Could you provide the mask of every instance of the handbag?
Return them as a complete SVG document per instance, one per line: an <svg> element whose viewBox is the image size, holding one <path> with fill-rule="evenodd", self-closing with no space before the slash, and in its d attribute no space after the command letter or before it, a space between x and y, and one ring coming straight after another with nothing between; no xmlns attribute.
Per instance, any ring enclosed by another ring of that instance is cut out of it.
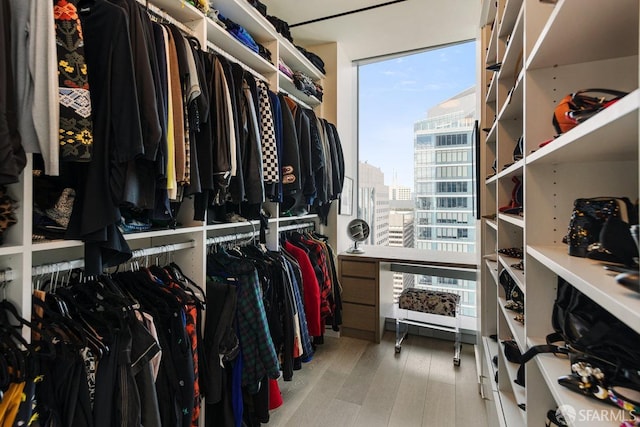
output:
<svg viewBox="0 0 640 427"><path fill-rule="evenodd" d="M521 214L523 211L523 188L522 183L519 177L513 175L512 180L514 184L512 191L511 200L508 205L501 206L498 210L503 213L510 214Z"/></svg>
<svg viewBox="0 0 640 427"><path fill-rule="evenodd" d="M637 223L637 210L627 197L597 197L595 198L579 198L575 200L569 223L566 241L569 246L568 251L569 255L579 257L586 257L591 245L599 242L601 230L608 217L617 217L628 224L633 224Z"/></svg>
<svg viewBox="0 0 640 427"><path fill-rule="evenodd" d="M519 360L522 366L536 355L542 353L550 353L569 356L572 373L558 378L559 384L577 393L618 406L623 402L623 408L640 407L640 403L633 401L633 396L637 396L640 391L640 335L562 278L558 277L557 295L553 306L551 322L554 332L546 336L547 344L530 347L520 358L510 347L510 360Z"/></svg>
<svg viewBox="0 0 640 427"><path fill-rule="evenodd" d="M507 303L504 307L518 313L524 314L524 294L508 271L505 269L500 273L499 282L504 291Z"/></svg>
<svg viewBox="0 0 640 427"><path fill-rule="evenodd" d="M553 125L557 133L561 134L573 128L591 117L603 109L608 107L626 95L628 93L616 90L598 88L600 89L586 89L577 91L566 96L558 103L554 110L553 119ZM595 96L596 93L611 95L608 99L604 96Z"/></svg>

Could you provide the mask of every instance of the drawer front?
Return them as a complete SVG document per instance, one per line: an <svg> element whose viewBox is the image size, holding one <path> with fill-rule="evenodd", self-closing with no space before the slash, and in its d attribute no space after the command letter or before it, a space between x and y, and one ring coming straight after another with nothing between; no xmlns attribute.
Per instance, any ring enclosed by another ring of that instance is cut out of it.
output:
<svg viewBox="0 0 640 427"><path fill-rule="evenodd" d="M358 305L360 304L343 303L343 326L349 328L375 332L376 330L376 324L377 318L376 309L374 306Z"/></svg>
<svg viewBox="0 0 640 427"><path fill-rule="evenodd" d="M376 305L377 301L377 291L376 280L363 278L350 277L342 277L341 281L342 289L342 298L344 302L348 302L373 305Z"/></svg>
<svg viewBox="0 0 640 427"><path fill-rule="evenodd" d="M376 262L362 262L346 260L342 260L340 274L344 276L375 278L377 277L377 271L378 267Z"/></svg>

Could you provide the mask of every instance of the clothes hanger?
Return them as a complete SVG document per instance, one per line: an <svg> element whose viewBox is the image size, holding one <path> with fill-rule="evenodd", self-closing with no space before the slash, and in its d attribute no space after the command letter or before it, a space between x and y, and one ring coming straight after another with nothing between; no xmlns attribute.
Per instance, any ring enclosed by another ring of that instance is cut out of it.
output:
<svg viewBox="0 0 640 427"><path fill-rule="evenodd" d="M194 289L189 289L185 286L185 290L191 291L192 295L202 304L202 308L206 308L206 300L205 293L202 287L195 283L194 281L184 274L180 267L174 262L168 265L177 273L178 279L182 278L184 282L178 281L178 283L182 283L193 287L197 289L200 293L198 296L193 290Z"/></svg>
<svg viewBox="0 0 640 427"><path fill-rule="evenodd" d="M71 321L75 322L77 326L86 340L87 346L100 358L109 353L109 347L104 342L104 337L95 329L100 329L107 331L113 327L113 323L108 322L106 315L111 315L116 322L120 323L120 319L117 314L116 310L112 308L106 308L100 312L100 316L96 315L92 310L83 306L83 302L79 294L72 289L60 289L58 297L66 301L68 306L73 306L73 312L70 311L68 316ZM86 286L80 285L76 289L86 288Z"/></svg>
<svg viewBox="0 0 640 427"><path fill-rule="evenodd" d="M38 310L33 310L32 315L37 316L38 320L37 322L43 330L47 330L52 337L65 344L74 346L74 348L78 349L86 347L86 338L83 333L74 322L53 309L50 305L57 307L56 296L47 292L44 302L38 298L32 298L32 304L43 312L42 318L37 315Z"/></svg>

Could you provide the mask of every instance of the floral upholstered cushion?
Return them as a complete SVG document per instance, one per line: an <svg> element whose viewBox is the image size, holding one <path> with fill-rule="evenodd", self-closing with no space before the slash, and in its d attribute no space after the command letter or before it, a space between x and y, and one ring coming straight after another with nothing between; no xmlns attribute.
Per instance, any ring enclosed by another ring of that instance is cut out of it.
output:
<svg viewBox="0 0 640 427"><path fill-rule="evenodd" d="M456 308L460 299L459 295L452 293L414 288L408 288L403 291L399 297L399 308L433 314L454 317L456 316Z"/></svg>

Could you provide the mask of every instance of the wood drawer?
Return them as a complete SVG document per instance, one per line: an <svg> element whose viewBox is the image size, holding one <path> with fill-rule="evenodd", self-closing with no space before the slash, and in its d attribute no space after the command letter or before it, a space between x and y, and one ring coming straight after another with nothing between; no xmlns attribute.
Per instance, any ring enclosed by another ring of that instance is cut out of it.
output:
<svg viewBox="0 0 640 427"><path fill-rule="evenodd" d="M376 328L377 314L376 307L349 303L343 303L343 326L349 328L350 328L375 332Z"/></svg>
<svg viewBox="0 0 640 427"><path fill-rule="evenodd" d="M378 271L378 266L376 262L366 262L358 261L342 260L340 272L341 276L361 277L372 278L376 278Z"/></svg>
<svg viewBox="0 0 640 427"><path fill-rule="evenodd" d="M342 293L342 298L344 302L348 302L373 305L376 305L377 299L377 283L375 279L351 277L341 277Z"/></svg>

